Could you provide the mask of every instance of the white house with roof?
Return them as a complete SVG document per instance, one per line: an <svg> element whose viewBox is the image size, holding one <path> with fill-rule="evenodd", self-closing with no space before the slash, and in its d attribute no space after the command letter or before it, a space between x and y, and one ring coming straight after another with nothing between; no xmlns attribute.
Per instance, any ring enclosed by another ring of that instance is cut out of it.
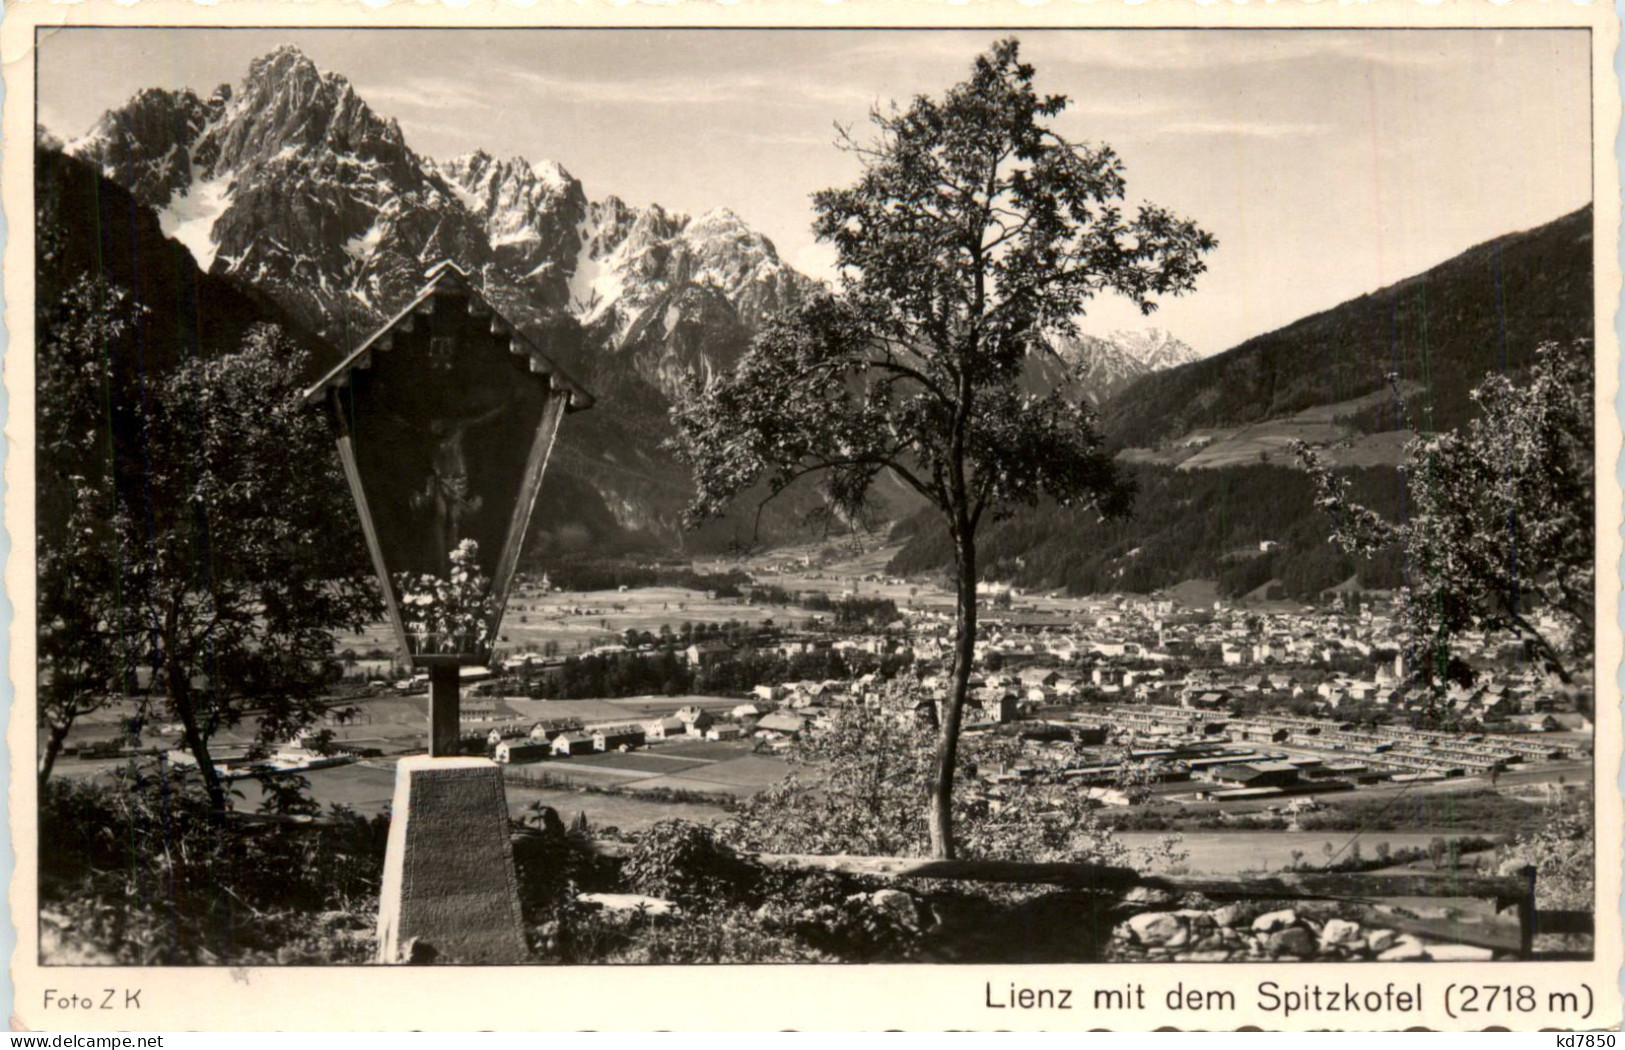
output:
<svg viewBox="0 0 1625 1050"><path fill-rule="evenodd" d="M688 726L679 718L669 716L660 718L651 719L641 724L648 740L661 740L688 735Z"/></svg>
<svg viewBox="0 0 1625 1050"><path fill-rule="evenodd" d="M556 735L551 742L552 754L556 756L567 756L589 754L594 751L594 735L580 730L575 730Z"/></svg>
<svg viewBox="0 0 1625 1050"><path fill-rule="evenodd" d="M714 722L713 715L697 705L689 704L682 707L675 711L673 716L684 724L690 732L702 731Z"/></svg>

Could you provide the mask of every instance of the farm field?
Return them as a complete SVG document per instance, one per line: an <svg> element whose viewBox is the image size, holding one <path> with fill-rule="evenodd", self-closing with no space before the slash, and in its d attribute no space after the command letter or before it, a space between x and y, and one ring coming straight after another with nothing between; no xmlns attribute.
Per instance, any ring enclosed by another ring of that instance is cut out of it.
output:
<svg viewBox="0 0 1625 1050"><path fill-rule="evenodd" d="M600 700L545 701L519 697L499 699L497 720L463 723L466 730L483 733L492 726L514 721L532 722L552 718L577 718L584 723L639 722L666 715L691 704L713 713L725 713L744 701L737 698L693 694L673 697L653 696ZM382 695L350 701L360 713L343 725L323 725L337 746L380 750L386 758L425 750L429 699L423 695L406 696ZM70 775L91 775L117 764L117 759L78 759L72 749L118 737L118 721L135 713L135 704L115 704L86 716L69 736L69 752L61 758L59 768ZM219 730L211 741L214 755L224 760L242 752L253 739L258 726L252 716L240 725ZM692 757L708 762L737 751L741 744L705 742L697 740L658 745L662 754L679 754L678 748L698 749ZM162 731L162 726L149 726L142 738L147 748L169 749L182 746L178 733ZM347 791L339 790L332 801L349 801Z"/></svg>
<svg viewBox="0 0 1625 1050"><path fill-rule="evenodd" d="M888 573L886 566L901 549L901 544L868 542L856 547L848 540L779 548L768 553L744 558L715 558L695 561L696 570L719 573L737 569L750 574L758 583L794 591L820 592L834 599L846 595L891 599L899 609L953 609L954 595L936 580L923 578L899 579Z"/></svg>
<svg viewBox="0 0 1625 1050"><path fill-rule="evenodd" d="M533 787L511 781L506 784L506 796L510 813L517 819L534 803L553 807L567 824L579 813L585 813L590 827L599 832L606 828L615 827L627 832L641 831L662 820L678 819L699 823L711 823L725 815L722 807L712 803L655 801L635 796L600 794L555 787Z"/></svg>
<svg viewBox="0 0 1625 1050"><path fill-rule="evenodd" d="M754 753L750 742L674 741L628 752L609 752L504 766L510 810L517 816L533 801L555 796L569 799L570 812L585 811L595 824L603 814L617 814L612 822L624 827L631 813L647 823L679 814L671 810L675 803L634 795L602 795L589 789L637 791L672 790L719 796L747 797L782 779L790 766L782 758ZM305 772L313 798L324 806L341 803L365 815L382 812L392 798L395 775L392 759L378 759ZM264 797L258 781L244 778L233 783L241 794L236 807L245 810L256 810ZM723 813L719 804L700 802L694 804L709 820Z"/></svg>
<svg viewBox="0 0 1625 1050"><path fill-rule="evenodd" d="M800 627L814 612L798 605L756 604L740 598L710 598L706 592L666 586L597 591L541 593L535 589L515 593L505 614L496 651L498 657L525 652L574 655L601 644L618 644L628 629L658 633L662 625L678 630L683 622L765 624ZM900 544L868 544L854 550L847 543L826 542L787 548L745 558L704 558L692 563L697 571L718 574L741 569L761 584L793 592L820 592L835 600L844 595L890 599L902 610L952 612L956 598L941 580L925 578L898 579L887 574L886 566L901 548ZM365 654L376 651L394 654L397 645L387 623L379 621L358 634L343 636L337 648L358 654L349 674L370 677L398 677L407 671L390 660L368 659ZM1027 594L1018 598L1012 611L1062 615L1092 611L1110 603L1104 596L1070 597Z"/></svg>
<svg viewBox="0 0 1625 1050"><path fill-rule="evenodd" d="M507 766L509 782L529 777L541 782L566 781L584 786L611 787L632 791L668 790L745 798L784 778L790 765L779 757L755 753L750 743L673 742L627 753L607 753L545 760L541 762Z"/></svg>
<svg viewBox="0 0 1625 1050"><path fill-rule="evenodd" d="M386 811L393 797L396 775L392 764L353 763L348 765L310 771L303 774L311 785L311 797L325 809L331 805L344 805L367 817ZM245 778L231 782L232 789L240 793L234 804L235 808L247 812L257 811L264 797L261 781Z"/></svg>
<svg viewBox="0 0 1625 1050"><path fill-rule="evenodd" d="M624 590L541 593L537 590L517 591L511 598L500 629L496 655L525 652L546 653L551 644L559 655L568 656L602 644L618 643L628 629L658 633L662 625L677 630L683 622L726 624L730 620L752 625L771 620L781 625L800 624L810 613L795 606L751 604L739 598L710 598L707 593L679 587L649 587ZM357 634L343 636L337 645L340 651L396 653L397 643L387 622L379 621Z"/></svg>
<svg viewBox="0 0 1625 1050"><path fill-rule="evenodd" d="M504 787L510 815L520 819L530 805L537 802L554 807L566 821L583 811L592 826L640 830L666 818L706 822L717 820L724 812L720 804L701 802L668 802L628 795L615 795L550 786L529 786L510 779ZM395 775L391 767L368 764L357 764L308 772L313 796L324 805L343 804L368 817L384 812L392 799ZM238 808L248 812L257 809L263 797L257 780L240 780L232 786L243 794L236 804ZM616 780L640 779L638 774L627 776L599 770L607 775L593 782L594 787L613 787Z"/></svg>
<svg viewBox="0 0 1625 1050"><path fill-rule="evenodd" d="M666 716L683 707L693 705L713 713L726 712L746 701L739 698L687 694L674 697L650 696L593 700L539 700L509 697L502 698L502 704L520 718L530 720L557 718L578 718L585 722L607 721L616 719L643 720Z"/></svg>
<svg viewBox="0 0 1625 1050"><path fill-rule="evenodd" d="M1400 429L1364 434L1355 432L1347 420L1394 403L1393 390L1379 390L1358 398L1312 407L1289 415L1239 427L1197 429L1160 448L1126 448L1119 456L1125 462L1166 465L1183 470L1208 469L1265 462L1296 467L1292 444L1301 440L1318 449L1325 460L1336 466L1392 466L1401 463L1412 432ZM1421 391L1422 386L1408 380L1400 387L1407 398Z"/></svg>
<svg viewBox="0 0 1625 1050"><path fill-rule="evenodd" d="M614 825L628 831L672 818L709 822L725 815L721 804L694 800L677 802L638 796L635 791L663 788L747 797L782 778L789 767L782 759L745 754L705 763L644 750L627 754L595 755L507 768L506 794L510 812L517 818L535 801L552 806L567 820L583 811L594 826ZM1293 863L1295 850L1308 865L1324 863L1328 843L1335 854L1350 840L1352 832L1220 831L1181 832L1182 848L1191 854L1186 864L1191 873L1221 875L1281 870ZM364 763L307 772L314 797L323 804L344 804L367 816L383 812L392 797L395 773L390 765ZM1379 843L1387 842L1392 849L1425 848L1434 837L1452 837L1472 833L1444 826L1422 831L1367 831L1358 841L1365 856L1371 856ZM1121 831L1117 837L1130 848L1149 847L1169 833L1156 831ZM525 774L533 772L555 780L571 780L585 788L631 789L631 793L607 794L550 783L524 784ZM261 798L257 780L233 782L243 796L236 805L243 810L257 809Z"/></svg>

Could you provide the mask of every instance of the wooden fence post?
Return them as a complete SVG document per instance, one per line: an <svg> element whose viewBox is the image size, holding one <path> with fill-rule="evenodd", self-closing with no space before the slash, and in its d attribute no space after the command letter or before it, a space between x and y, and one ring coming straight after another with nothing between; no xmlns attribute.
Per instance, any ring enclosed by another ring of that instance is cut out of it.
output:
<svg viewBox="0 0 1625 1050"><path fill-rule="evenodd" d="M1533 958L1533 946L1537 921L1536 892L1536 869L1533 865L1522 868L1520 874L1526 883L1526 890L1520 899L1518 907L1518 916L1520 931L1520 954L1523 959Z"/></svg>

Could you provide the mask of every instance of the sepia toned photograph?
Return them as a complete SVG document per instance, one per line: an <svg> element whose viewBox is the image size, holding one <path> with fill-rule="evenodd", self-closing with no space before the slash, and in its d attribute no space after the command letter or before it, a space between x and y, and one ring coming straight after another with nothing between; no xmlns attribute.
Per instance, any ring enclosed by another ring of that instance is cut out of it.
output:
<svg viewBox="0 0 1625 1050"><path fill-rule="evenodd" d="M1511 983L1528 963L1598 962L1599 870L1617 887L1618 828L1599 828L1598 707L1614 704L1614 569L1597 552L1620 512L1596 491L1619 451L1597 428L1614 394L1612 227L1597 217L1591 28L233 28L63 27L33 36L32 275L32 366L31 582L22 747L36 912L15 915L43 969L1116 964L1124 1011L1149 964L1260 964L1284 1009L1310 963L1382 971L1389 1010L1436 964L1475 962ZM974 978L984 1012L1060 1006L1060 990Z"/></svg>

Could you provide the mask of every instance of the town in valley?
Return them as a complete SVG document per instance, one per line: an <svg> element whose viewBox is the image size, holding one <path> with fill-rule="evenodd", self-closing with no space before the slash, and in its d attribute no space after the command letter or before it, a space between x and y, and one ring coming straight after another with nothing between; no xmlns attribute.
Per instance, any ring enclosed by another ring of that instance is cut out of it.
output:
<svg viewBox="0 0 1625 1050"><path fill-rule="evenodd" d="M1408 683L1389 594L1343 589L1312 605L1279 599L1221 600L1210 582L1194 581L1167 594L1071 597L987 584L966 731L1020 741L1020 761L979 771L966 789L997 796L1004 784L1050 781L1090 798L1127 829L1185 830L1190 870L1234 873L1325 866L1330 845L1343 861L1350 833L1328 815L1402 797L1428 804L1394 807L1387 826L1357 839L1368 861L1380 845L1424 856L1433 839L1467 841L1480 853L1498 839L1496 818L1477 828L1436 817L1451 796L1503 797L1509 808L1584 798L1591 786L1591 724L1573 689L1557 688L1516 642L1485 636L1468 650L1481 673L1472 687L1453 687L1442 704ZM515 816L539 802L595 824L639 830L669 815L718 814L786 774L791 747L848 708L869 706L927 736L937 723L953 623L953 596L937 581L891 576L884 569L890 549L871 538L846 538L750 558L682 566L712 584L569 592L532 579L515 593L491 667L466 670L461 715L464 748L502 763ZM255 727L243 726L239 759L224 738L214 754L239 780L239 806L258 806L257 774L302 772L318 800L381 813L390 799L395 758L421 751L429 682L387 651L381 625L345 643L322 724L267 758L246 758ZM142 753L186 765L176 725L148 725L133 739L119 732L129 714L110 707L78 732L63 772L95 771ZM616 681L658 681L664 688L631 692ZM902 694L881 687L901 673L912 685ZM796 671L813 666L845 673L810 677Z"/></svg>

